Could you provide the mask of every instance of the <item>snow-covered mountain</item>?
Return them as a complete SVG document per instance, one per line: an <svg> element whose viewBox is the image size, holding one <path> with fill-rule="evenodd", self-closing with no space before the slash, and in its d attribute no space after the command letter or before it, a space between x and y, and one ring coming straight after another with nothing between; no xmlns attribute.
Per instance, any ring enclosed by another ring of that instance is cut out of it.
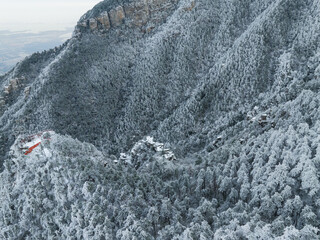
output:
<svg viewBox="0 0 320 240"><path fill-rule="evenodd" d="M104 0L84 15L77 24L72 38L60 47L30 56L0 78L0 161L4 163L0 178L1 199L0 210L0 236L5 239L25 238L92 239L319 239L320 217L320 136L320 51L318 47L320 31L320 0L247 0L243 1L203 0L126 0L122 1Z"/></svg>

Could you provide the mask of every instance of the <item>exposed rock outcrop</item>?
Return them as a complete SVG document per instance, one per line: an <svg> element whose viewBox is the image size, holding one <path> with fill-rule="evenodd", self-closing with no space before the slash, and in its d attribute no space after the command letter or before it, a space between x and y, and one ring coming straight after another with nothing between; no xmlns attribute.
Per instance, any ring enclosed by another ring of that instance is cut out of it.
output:
<svg viewBox="0 0 320 240"><path fill-rule="evenodd" d="M89 26L91 30L93 30L97 29L98 25L97 20L93 18L91 19L89 19Z"/></svg>
<svg viewBox="0 0 320 240"><path fill-rule="evenodd" d="M177 4L178 0L166 1L168 0L141 0L136 2L124 4L123 6L120 5L108 11L104 11L96 17L92 17L88 19L80 21L76 27L75 34L79 33L85 30L104 32L109 30L112 26L114 28L122 26L124 24L130 28L137 28L144 32L150 32L155 27L145 27L147 24L152 25L159 24L165 20L168 16L172 10L174 10ZM190 10L195 7L195 2L191 3Z"/></svg>
<svg viewBox="0 0 320 240"><path fill-rule="evenodd" d="M102 13L97 19L100 24L101 24L104 29L108 30L111 26L109 16L107 11L106 11Z"/></svg>
<svg viewBox="0 0 320 240"><path fill-rule="evenodd" d="M124 21L125 15L124 11L122 6L119 6L114 9L113 9L109 12L111 25L114 27L120 26Z"/></svg>
<svg viewBox="0 0 320 240"><path fill-rule="evenodd" d="M25 79L25 77L20 77L22 78L18 78L10 79L8 85L4 87L4 94L7 95L11 93L11 92L16 90L21 86L24 84L22 83Z"/></svg>
<svg viewBox="0 0 320 240"><path fill-rule="evenodd" d="M146 24L148 20L149 16L149 7L146 1L141 1L133 4L129 4L124 6L125 13L127 18L131 20L128 21L129 26L132 27L140 27Z"/></svg>

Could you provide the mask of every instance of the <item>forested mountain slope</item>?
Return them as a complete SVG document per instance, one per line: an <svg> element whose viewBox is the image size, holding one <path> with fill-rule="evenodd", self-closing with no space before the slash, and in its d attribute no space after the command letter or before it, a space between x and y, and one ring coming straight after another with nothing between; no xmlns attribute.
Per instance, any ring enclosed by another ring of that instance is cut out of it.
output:
<svg viewBox="0 0 320 240"><path fill-rule="evenodd" d="M107 0L100 3L82 17L76 26L73 37L61 47L31 56L0 78L1 95L0 104L0 161L6 159L1 176L1 197L5 203L0 206L0 225L4 237L48 238L46 236L107 239L319 239L320 221L320 136L320 50L318 46L320 30L320 0L247 0L243 1L201 0L190 1L184 0L115 1ZM66 148L53 146L52 158L40 155L32 166L22 167L19 161L25 162L28 157L9 155L10 148L20 134L36 133L49 128L66 137L57 135ZM48 183L42 192L50 195L39 194L35 187L41 180L36 173L52 161L63 170L53 177L51 171L41 173ZM168 159L158 148L143 138L148 135L168 146L176 157ZM46 198L52 201L50 212L44 208L29 219L30 209L37 209ZM89 142L98 154L92 158L91 153L81 142ZM67 182L68 190L51 192L61 186L60 178ZM23 197L12 205L12 193ZM79 172L79 178L71 178L71 172ZM33 179L30 183L21 182L20 178ZM88 184L92 187L89 193L83 190ZM81 155L73 153L81 148ZM87 168L92 178L87 179ZM23 207L27 201L31 208Z"/></svg>

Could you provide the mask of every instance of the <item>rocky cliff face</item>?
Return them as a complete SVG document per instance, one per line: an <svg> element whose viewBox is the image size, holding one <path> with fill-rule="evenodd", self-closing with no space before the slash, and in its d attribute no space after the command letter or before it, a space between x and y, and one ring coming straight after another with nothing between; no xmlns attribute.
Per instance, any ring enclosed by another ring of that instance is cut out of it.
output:
<svg viewBox="0 0 320 240"><path fill-rule="evenodd" d="M157 25L163 23L173 10L177 8L178 0L167 1L159 0L143 0L141 1L136 1L124 3L123 5L119 5L113 8L108 11L103 11L97 16L92 17L88 19L84 19L79 22L76 27L75 34L78 34L84 31L88 30L102 33L106 33L111 27L116 28L121 26L125 27L134 28L138 29L143 32L149 32ZM195 5L195 2L192 3Z"/></svg>

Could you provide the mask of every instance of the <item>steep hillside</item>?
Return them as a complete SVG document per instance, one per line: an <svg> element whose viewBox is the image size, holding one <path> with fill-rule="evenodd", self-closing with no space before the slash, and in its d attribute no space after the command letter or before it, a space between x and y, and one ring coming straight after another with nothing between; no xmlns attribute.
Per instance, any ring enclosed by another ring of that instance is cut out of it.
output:
<svg viewBox="0 0 320 240"><path fill-rule="evenodd" d="M100 177L112 170L128 180L111 177L98 183L109 189L94 198L102 200L108 191L107 202L112 202L113 210L103 208L108 214L109 222L100 224L86 222L75 227L79 240L101 231L107 240L110 233L114 239L222 239L319 239L320 208L320 150L319 145L320 117L320 50L318 46L320 31L320 0L247 0L243 1L205 0L149 0L123 1L105 0L86 13L77 24L72 38L61 47L28 57L0 79L0 128L0 162L6 160L1 181L11 187L14 181L8 178L12 171L16 174L27 174L33 180L35 173L15 168L11 171L13 158L9 153L18 136L32 134L48 129L77 140L92 144L103 161L127 159L130 166L130 150L146 136L151 136L171 149L176 159L169 169L162 169L158 152L143 151L135 157L148 162L149 167L133 168L119 164L101 173ZM73 221L68 214L67 220L62 220L50 233L44 232L42 219L35 224L40 229L23 232L19 213L14 220L20 230L8 230L6 237L19 233L34 237L38 230L42 234L52 234L64 238L73 234L65 227ZM170 216L162 216L163 201L167 201L165 208L170 208ZM0 226L11 225L4 216ZM79 231L90 224L90 231L86 233ZM6 199L7 191L3 184L2 198ZM72 161L82 161L80 156L71 156ZM70 211L70 203L59 203ZM118 212L122 202L126 212ZM73 167L59 160L66 169ZM134 200L124 197L129 191ZM72 179L70 185L75 185L79 179ZM138 182L132 182L136 177L140 178ZM110 189L116 189L117 197ZM90 156L84 149L84 156Z"/></svg>
<svg viewBox="0 0 320 240"><path fill-rule="evenodd" d="M294 99L309 81L316 81L318 25L318 6L316 1L273 1L261 3L257 1L232 2L218 1L190 1L170 2L157 0L149 2L127 2L103 1L81 18L75 30L74 37L60 49L33 56L20 64L2 80L3 93L1 102L2 156L6 154L16 135L20 133L39 131L49 129L87 141L108 152L118 154L122 148L127 149L138 139L147 134L151 134L174 144L181 156L191 151L199 151L212 142L213 138L231 124L241 123L245 118L247 112L257 105L266 111L271 105ZM17 87L11 87L11 91L4 91L15 78L21 78ZM311 87L317 89L316 83Z"/></svg>
<svg viewBox="0 0 320 240"><path fill-rule="evenodd" d="M285 100L296 97L306 81L316 77L313 73L316 67L317 19L317 2L285 1L272 1L261 4L257 1L246 1L241 3L220 1L192 1L170 2L157 0L149 2L125 2L103 1L82 17L75 30L74 37L59 50L32 57L23 62L3 80L2 114L1 118L3 146L2 153L6 153L9 146L13 143L15 134L50 129L90 142L111 153L118 153L121 148L127 149L136 140L147 134L151 134L173 143L179 147L179 154L184 155L191 136L197 141L192 141L194 151L199 151L213 139L200 139L199 133L206 134L207 128L213 129L219 119L225 118L236 123L244 119L245 114L256 105L267 108L275 101L275 95L285 95ZM6 92L5 87L10 88L10 81L23 76L26 80L20 80L18 86ZM35 69L22 65L33 66L32 61L44 62L35 64ZM290 89L299 84L297 91ZM211 134L220 134L221 129ZM315 16L309 18L310 12Z"/></svg>

